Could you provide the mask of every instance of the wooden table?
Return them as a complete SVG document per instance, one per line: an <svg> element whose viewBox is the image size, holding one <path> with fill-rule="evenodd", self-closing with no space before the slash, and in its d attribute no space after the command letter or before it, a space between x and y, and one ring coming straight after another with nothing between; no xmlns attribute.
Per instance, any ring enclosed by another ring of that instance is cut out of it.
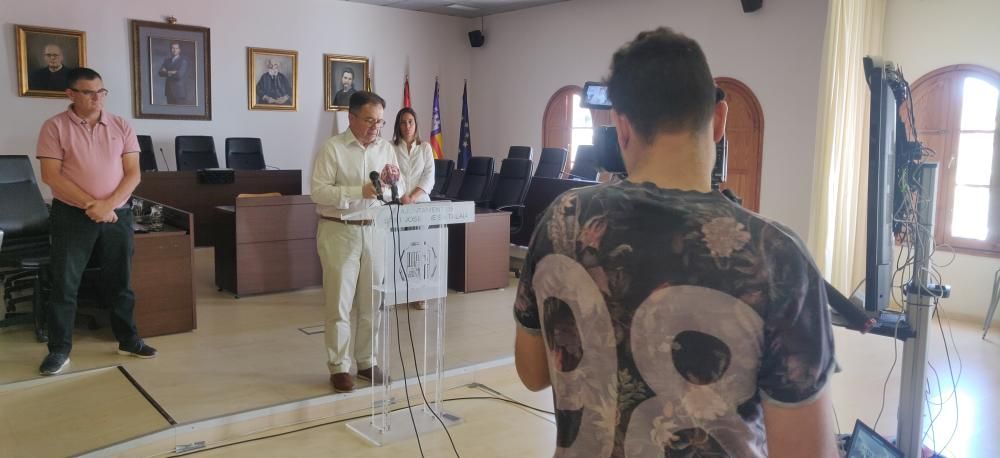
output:
<svg viewBox="0 0 1000 458"><path fill-rule="evenodd" d="M509 284L510 252L510 212L477 208L474 223L449 225L448 268L448 287L456 291L467 292L504 288Z"/></svg>
<svg viewBox="0 0 1000 458"><path fill-rule="evenodd" d="M196 171L143 172L140 183L133 194L192 213L194 217L194 234L196 246L209 246L214 245L212 228L215 222L215 207L235 204L236 195L275 192L285 195L301 195L301 170L234 170L234 183L222 184L211 184L199 183Z"/></svg>
<svg viewBox="0 0 1000 458"><path fill-rule="evenodd" d="M322 285L322 272L316 244L317 215L315 205L309 196L237 198L234 206L218 206L215 211L215 281L220 290L228 290L238 295L267 293Z"/></svg>

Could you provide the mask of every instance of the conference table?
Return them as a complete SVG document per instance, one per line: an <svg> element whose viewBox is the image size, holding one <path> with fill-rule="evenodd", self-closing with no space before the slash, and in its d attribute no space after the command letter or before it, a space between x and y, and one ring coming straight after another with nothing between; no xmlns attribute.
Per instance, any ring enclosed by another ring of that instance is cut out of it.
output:
<svg viewBox="0 0 1000 458"><path fill-rule="evenodd" d="M302 195L302 170L234 170L232 183L212 183L199 180L199 171L173 171L143 172L140 183L133 194L194 214L194 238L196 246L213 246L217 214L215 208L219 206L233 206L238 194L259 194L276 192L285 195Z"/></svg>

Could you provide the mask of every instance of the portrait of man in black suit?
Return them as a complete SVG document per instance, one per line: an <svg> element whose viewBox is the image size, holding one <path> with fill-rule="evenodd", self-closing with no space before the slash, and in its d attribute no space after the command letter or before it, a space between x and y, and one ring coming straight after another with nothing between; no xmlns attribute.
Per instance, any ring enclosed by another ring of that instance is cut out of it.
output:
<svg viewBox="0 0 1000 458"><path fill-rule="evenodd" d="M351 97L357 91L373 91L368 58L363 56L325 54L324 83L325 107L326 111L348 111Z"/></svg>
<svg viewBox="0 0 1000 458"><path fill-rule="evenodd" d="M69 70L64 64L64 54L62 48L56 44L45 44L43 55L46 65L31 72L29 79L29 89L34 90L63 91L67 88L67 81L66 76Z"/></svg>
<svg viewBox="0 0 1000 458"><path fill-rule="evenodd" d="M164 84L164 94L166 99L166 103L172 105L188 105L193 104L193 97L189 97L188 85L192 70L188 59L183 54L180 42L174 41L169 43L169 55L164 58L158 70L158 75L165 79Z"/></svg>
<svg viewBox="0 0 1000 458"><path fill-rule="evenodd" d="M340 72L340 89L335 93L333 105L344 106L349 105L350 96L356 91L354 87L355 73L354 69L349 66L344 66Z"/></svg>

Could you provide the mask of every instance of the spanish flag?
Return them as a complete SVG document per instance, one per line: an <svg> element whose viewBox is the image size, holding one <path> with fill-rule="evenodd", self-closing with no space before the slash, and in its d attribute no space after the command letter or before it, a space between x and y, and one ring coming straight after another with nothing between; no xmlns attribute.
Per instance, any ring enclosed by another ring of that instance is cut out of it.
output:
<svg viewBox="0 0 1000 458"><path fill-rule="evenodd" d="M403 106L409 108L411 107L410 92L408 80L408 75L405 76L403 95Z"/></svg>
<svg viewBox="0 0 1000 458"><path fill-rule="evenodd" d="M430 137L430 143L435 159L443 159L443 142L440 112L439 107L439 84L436 78L434 93L433 106L432 127Z"/></svg>

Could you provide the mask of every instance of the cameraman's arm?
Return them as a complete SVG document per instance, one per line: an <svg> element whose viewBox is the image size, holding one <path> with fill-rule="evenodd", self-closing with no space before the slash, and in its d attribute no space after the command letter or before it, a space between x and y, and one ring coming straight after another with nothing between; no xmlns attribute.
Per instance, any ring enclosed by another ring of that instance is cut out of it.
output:
<svg viewBox="0 0 1000 458"><path fill-rule="evenodd" d="M831 415L832 407L828 388L823 390L811 403L786 407L769 401L763 401L764 418L769 456L773 458L800 457L835 458L839 456L836 447L834 433L836 427Z"/></svg>

